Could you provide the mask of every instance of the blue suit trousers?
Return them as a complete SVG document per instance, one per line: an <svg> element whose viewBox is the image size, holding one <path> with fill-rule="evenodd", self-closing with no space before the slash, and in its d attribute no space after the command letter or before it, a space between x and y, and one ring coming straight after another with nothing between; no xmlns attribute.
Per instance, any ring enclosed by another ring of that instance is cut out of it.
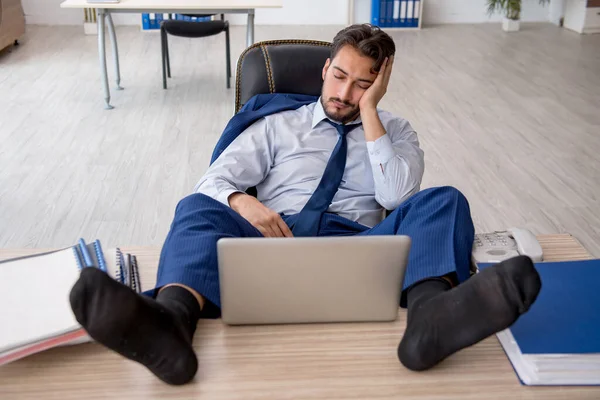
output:
<svg viewBox="0 0 600 400"><path fill-rule="evenodd" d="M474 237L474 228L467 200L456 188L446 186L422 190L405 201L384 220L372 229L332 213L325 213L321 221L319 236L380 235L406 235L413 239L403 286L402 306L405 306L406 289L418 282L428 278L451 275L460 283L470 277L470 258ZM216 243L220 238L253 237L263 237L261 233L244 218L227 206L203 194L193 194L179 201L170 230L161 251L156 288L173 283L179 283L194 289L215 306L220 309L220 297ZM297 215L282 216L288 226L293 227ZM147 294L153 294L157 290L152 290Z"/></svg>

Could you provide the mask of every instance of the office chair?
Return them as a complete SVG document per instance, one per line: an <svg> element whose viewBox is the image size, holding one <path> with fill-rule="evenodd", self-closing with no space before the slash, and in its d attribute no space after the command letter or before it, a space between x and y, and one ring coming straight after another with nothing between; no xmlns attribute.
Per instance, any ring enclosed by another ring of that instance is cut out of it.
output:
<svg viewBox="0 0 600 400"><path fill-rule="evenodd" d="M259 42L247 48L239 57L236 73L235 103L234 105L236 114L240 111L246 102L256 95L261 94L280 93L315 96L315 100L320 96L322 87L322 70L331 52L331 43L319 41L289 39L291 40L274 40ZM248 188L247 193L256 197L256 188ZM215 147L215 151L222 150Z"/></svg>
<svg viewBox="0 0 600 400"><path fill-rule="evenodd" d="M258 94L281 93L287 93L320 96L323 82L321 75L326 59L330 57L331 44L327 42L308 40L272 40L257 43L246 49L240 56L237 66L235 96L235 113L237 113L249 99Z"/></svg>
<svg viewBox="0 0 600 400"><path fill-rule="evenodd" d="M163 20L160 27L161 39L161 47L163 82L163 89L167 89L167 76L171 78L170 59L168 45L168 34L175 36L191 38L197 38L210 36L218 34L224 31L226 36L226 87L230 88L231 69L230 56L229 23L224 20L224 14L221 14L221 20L201 21ZM183 14L192 17L209 17L213 15Z"/></svg>

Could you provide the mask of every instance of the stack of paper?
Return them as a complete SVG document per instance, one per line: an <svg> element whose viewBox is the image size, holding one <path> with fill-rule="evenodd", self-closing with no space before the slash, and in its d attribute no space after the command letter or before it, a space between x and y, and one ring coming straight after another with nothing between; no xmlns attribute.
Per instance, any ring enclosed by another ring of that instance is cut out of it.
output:
<svg viewBox="0 0 600 400"><path fill-rule="evenodd" d="M104 251L99 241L87 244L82 239L78 244L58 251L4 261L0 262L0 280L2 287L0 294L0 320L2 324L0 331L0 365L4 364L53 347L84 342L91 340L75 319L70 306L69 294L79 275L82 268L93 267L102 269L113 278L141 293L141 288L136 258L117 249Z"/></svg>

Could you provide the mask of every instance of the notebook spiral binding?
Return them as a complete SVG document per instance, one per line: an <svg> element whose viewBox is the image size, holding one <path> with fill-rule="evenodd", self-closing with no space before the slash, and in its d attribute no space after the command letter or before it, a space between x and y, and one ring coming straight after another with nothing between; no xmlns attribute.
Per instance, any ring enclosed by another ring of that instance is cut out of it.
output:
<svg viewBox="0 0 600 400"><path fill-rule="evenodd" d="M116 262L115 279L121 283L125 285L129 281L129 286L138 293L141 293L142 289L141 281L140 280L138 264L136 256L131 256L131 276L128 277L129 272L124 270L125 262L125 254L118 247L116 250Z"/></svg>
<svg viewBox="0 0 600 400"><path fill-rule="evenodd" d="M79 270L82 270L84 267L82 260L82 256L83 257L80 253L80 251L77 246L74 246L73 249L74 254Z"/></svg>
<svg viewBox="0 0 600 400"><path fill-rule="evenodd" d="M115 264L117 267L115 271L115 279L121 283L124 283L123 276L123 262L122 264L123 256L121 251L118 247L116 250L116 257Z"/></svg>
<svg viewBox="0 0 600 400"><path fill-rule="evenodd" d="M93 243L96 254L100 269L103 271L107 272L106 263L105 265L104 257L101 245L99 240L97 240Z"/></svg>
<svg viewBox="0 0 600 400"><path fill-rule="evenodd" d="M141 283L139 275L139 270L136 256L133 256L133 269L132 267L133 274L132 279L133 277L134 290L139 293L141 293L142 289Z"/></svg>
<svg viewBox="0 0 600 400"><path fill-rule="evenodd" d="M126 268L125 255L125 254L121 252L120 262L120 266L122 281L123 284L127 284L127 282L128 276L127 278L128 272Z"/></svg>
<svg viewBox="0 0 600 400"><path fill-rule="evenodd" d="M130 279L131 284L131 288L136 292L138 291L137 288L137 284L136 275L134 269L133 260L133 256L132 259L132 275Z"/></svg>

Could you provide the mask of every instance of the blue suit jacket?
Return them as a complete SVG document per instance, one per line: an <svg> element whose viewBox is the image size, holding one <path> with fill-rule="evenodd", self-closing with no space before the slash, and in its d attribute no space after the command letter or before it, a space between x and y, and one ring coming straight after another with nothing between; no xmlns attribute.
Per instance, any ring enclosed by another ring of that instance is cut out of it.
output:
<svg viewBox="0 0 600 400"><path fill-rule="evenodd" d="M317 96L294 94L279 94L261 94L253 96L229 122L216 145L212 155L210 163L212 164L229 145L248 127L258 120L268 115L287 110L294 110L318 100Z"/></svg>

